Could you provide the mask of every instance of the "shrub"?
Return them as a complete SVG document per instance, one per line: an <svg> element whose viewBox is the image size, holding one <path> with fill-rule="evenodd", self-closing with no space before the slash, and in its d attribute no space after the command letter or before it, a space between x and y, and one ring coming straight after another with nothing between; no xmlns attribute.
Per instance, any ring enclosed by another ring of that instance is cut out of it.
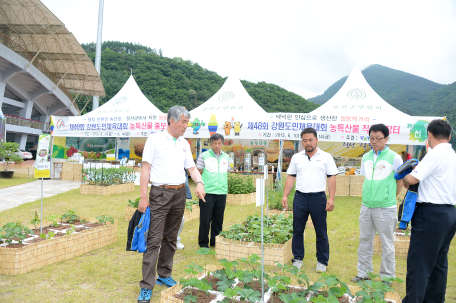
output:
<svg viewBox="0 0 456 303"><path fill-rule="evenodd" d="M20 156L16 154L16 153L19 148L19 144L14 142L0 142L0 158L3 158L5 162L4 163L4 171L8 171L8 164L11 162L17 163L21 163L22 159Z"/></svg>
<svg viewBox="0 0 456 303"><path fill-rule="evenodd" d="M136 178L133 168L124 166L117 168L89 168L83 169L83 184L106 186L115 185L127 183L133 183Z"/></svg>
<svg viewBox="0 0 456 303"><path fill-rule="evenodd" d="M247 194L255 192L255 189L254 176L244 175L233 173L228 173L228 193L231 194Z"/></svg>

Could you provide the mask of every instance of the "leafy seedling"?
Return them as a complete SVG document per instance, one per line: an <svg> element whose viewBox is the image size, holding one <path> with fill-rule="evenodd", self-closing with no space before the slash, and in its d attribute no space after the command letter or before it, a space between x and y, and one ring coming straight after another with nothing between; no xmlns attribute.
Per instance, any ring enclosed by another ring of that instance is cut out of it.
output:
<svg viewBox="0 0 456 303"><path fill-rule="evenodd" d="M101 215L103 216L96 217L100 223L105 224L107 224L107 222L111 222L109 223L114 224L114 218L112 216L106 215Z"/></svg>
<svg viewBox="0 0 456 303"><path fill-rule="evenodd" d="M4 238L6 243L11 244L13 240L14 239L18 239L19 244L22 244L22 242L26 237L28 234L32 234L32 231L26 226L18 222L9 222L4 225L2 229L4 233L2 237Z"/></svg>
<svg viewBox="0 0 456 303"><path fill-rule="evenodd" d="M46 218L49 221L51 221L51 225L54 227L57 227L58 226L58 222L57 219L60 218L56 215L51 215Z"/></svg>
<svg viewBox="0 0 456 303"><path fill-rule="evenodd" d="M71 225L71 229L70 227L67 231L66 229L66 234L68 235L72 235L70 234L74 233L75 229L75 226L73 225Z"/></svg>
<svg viewBox="0 0 456 303"><path fill-rule="evenodd" d="M205 270L206 272L207 263L208 263L207 261L208 255L215 255L216 253L209 248L205 247L202 247L195 252L195 253L201 255L205 255L206 257L206 263Z"/></svg>
<svg viewBox="0 0 456 303"><path fill-rule="evenodd" d="M243 300L244 300L252 302L256 302L260 301L261 297L261 296L260 292L256 291L255 290L246 288L242 289L236 286L235 289L237 294L240 295L242 301Z"/></svg>
<svg viewBox="0 0 456 303"><path fill-rule="evenodd" d="M138 208L140 200L140 197L139 197L134 200L129 199L129 203L131 207L136 208Z"/></svg>
<svg viewBox="0 0 456 303"><path fill-rule="evenodd" d="M71 224L71 223L75 223L73 222L80 219L80 218L75 209L71 209L73 210L69 210L60 217L63 223L63 221L65 221Z"/></svg>
<svg viewBox="0 0 456 303"><path fill-rule="evenodd" d="M33 224L36 230L38 223L39 225L41 221L39 216L38 215L36 211L35 210L35 215L33 219L31 220L31 224Z"/></svg>

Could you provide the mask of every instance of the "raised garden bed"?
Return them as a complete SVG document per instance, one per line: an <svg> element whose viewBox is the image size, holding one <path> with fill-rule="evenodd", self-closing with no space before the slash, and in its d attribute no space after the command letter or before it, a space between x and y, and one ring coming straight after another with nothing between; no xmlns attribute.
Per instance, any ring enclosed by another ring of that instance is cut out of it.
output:
<svg viewBox="0 0 456 303"><path fill-rule="evenodd" d="M124 184L120 184L107 186L93 185L85 184L81 184L80 189L80 194L86 195L90 194L91 195L96 195L107 196L109 195L125 193L134 191L134 183L126 183Z"/></svg>
<svg viewBox="0 0 456 303"><path fill-rule="evenodd" d="M247 258L239 259L233 261L219 260L224 267L209 265L206 269L193 263L187 266L186 272L191 274L183 279L176 285L161 292L160 303L173 302L177 303L186 302L259 302L261 298L261 280L262 274L258 256L252 255ZM377 302L400 303L401 299L390 286L379 281L378 276L371 276L375 281L361 281L358 286L349 286L333 275L322 273L321 278L316 282L311 282L304 272L299 271L293 266L284 266L277 264L279 271L264 272L264 302L305 302L309 301L316 302L329 302L352 303L358 302L362 297L370 302ZM242 262L246 265L242 270L239 266ZM393 277L392 281L402 281Z"/></svg>
<svg viewBox="0 0 456 303"><path fill-rule="evenodd" d="M271 209L267 210L269 216L274 215L283 214L286 216L293 215L293 211L289 211L274 209ZM306 227L310 228L314 228L314 226L310 214L309 216L306 225ZM266 209L264 212L264 215L266 215Z"/></svg>
<svg viewBox="0 0 456 303"><path fill-rule="evenodd" d="M255 193L243 194L227 194L226 204L229 205L244 205L255 204L256 202L256 193L254 192Z"/></svg>
<svg viewBox="0 0 456 303"><path fill-rule="evenodd" d="M117 223L110 218L107 220L115 223L110 223L103 219L109 216L102 216L97 219L93 218L86 218L86 221L75 220L72 224L63 223L52 224L56 222L45 222L50 225L43 226L43 232L42 237L38 236L40 232L39 228L31 230L24 226L28 233L23 235L24 239L13 238L13 242L7 243L3 238L3 242L0 246L0 274L9 275L14 275L23 274L38 268L75 257L96 249L112 244L116 241L117 231Z"/></svg>
<svg viewBox="0 0 456 303"><path fill-rule="evenodd" d="M253 254L261 255L261 218L257 215L255 216L250 216L243 223L234 225L227 231L222 231L216 238L216 245L215 250L217 254L215 258L222 259L226 259L230 261L240 258L246 258ZM264 264L269 265L274 265L276 261L282 264L289 262L293 257L291 247L293 228L292 224L293 220L292 216L286 217L282 214L278 215L270 216L268 221L269 225L268 227L266 217L264 217Z"/></svg>
<svg viewBox="0 0 456 303"><path fill-rule="evenodd" d="M232 173L228 173L228 191L226 203L228 205L243 205L254 204L256 201L255 185L254 180L255 180L254 176L247 175L243 175Z"/></svg>
<svg viewBox="0 0 456 303"><path fill-rule="evenodd" d="M396 230L394 237L395 252L395 256L398 257L402 257L406 258L407 257L410 244L410 236L406 236L402 231L398 230ZM380 254L381 256L382 250L381 243L378 235L375 235L374 242L374 253L376 254Z"/></svg>

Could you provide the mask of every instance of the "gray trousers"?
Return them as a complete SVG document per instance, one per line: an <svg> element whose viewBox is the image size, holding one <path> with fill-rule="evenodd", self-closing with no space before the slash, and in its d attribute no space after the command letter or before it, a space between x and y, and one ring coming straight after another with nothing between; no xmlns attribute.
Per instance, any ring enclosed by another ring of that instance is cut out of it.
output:
<svg viewBox="0 0 456 303"><path fill-rule="evenodd" d="M178 232L177 239L177 243L180 243L181 242L181 238L180 235L183 230L184 226L185 218L183 215L180 227Z"/></svg>
<svg viewBox="0 0 456 303"><path fill-rule="evenodd" d="M370 208L363 205L362 204L359 219L360 233L358 253L358 263L357 268L358 272L357 277L368 278L367 272L373 272L372 260L374 248L374 239L377 231L382 247L382 257L380 271L380 277L395 277L395 257L394 234L397 223L397 207L393 208Z"/></svg>

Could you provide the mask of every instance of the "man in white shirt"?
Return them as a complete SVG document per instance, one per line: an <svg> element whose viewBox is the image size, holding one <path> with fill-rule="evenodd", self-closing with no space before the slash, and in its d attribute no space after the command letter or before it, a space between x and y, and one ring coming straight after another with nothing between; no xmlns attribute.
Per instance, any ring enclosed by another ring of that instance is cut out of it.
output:
<svg viewBox="0 0 456 303"><path fill-rule="evenodd" d="M369 279L368 272L373 272L373 267L372 260L374 248L373 246L375 234L378 233L382 248L382 257L380 271L379 273L382 279L395 277L395 257L394 234L397 224L397 202L396 198L399 194L402 188L402 180L397 181L394 177L395 172L403 163L402 157L390 149L386 144L389 138L389 130L385 124L375 124L370 127L369 132L369 136L370 144L372 149L363 156L361 164L361 173L365 178L363 185L362 202L359 219L360 236L359 238L357 276L350 281L354 282Z"/></svg>
<svg viewBox="0 0 456 303"><path fill-rule="evenodd" d="M137 303L148 303L152 294L152 290L156 283L170 287L177 283L171 276L174 252L175 254L177 236L184 212L186 199L185 178L185 170L186 168L197 185L195 194L199 198L204 200L205 193L201 175L195 166L188 142L182 137L188 125L190 114L186 109L180 106L174 106L169 109L167 117L168 127L165 131L153 134L147 139L143 153L142 169L140 179L140 202L138 208L140 212L144 213L147 207L150 207L150 224L147 239L147 249L143 256L142 272L143 278L140 282L141 291ZM149 182L153 183L148 196L147 190ZM156 269L159 277L156 280Z"/></svg>
<svg viewBox="0 0 456 303"><path fill-rule="evenodd" d="M451 138L451 125L443 120L433 120L428 126L427 130L429 144L432 149L413 170L403 178L405 186L413 185L419 182L416 206L411 222L412 228L410 244L407 260L406 295L402 302L444 302L447 284L448 262L447 256L451 242L456 232L456 154L449 142Z"/></svg>
<svg viewBox="0 0 456 303"><path fill-rule="evenodd" d="M292 241L293 265L300 269L303 263L304 253L304 240L303 235L306 223L310 214L315 229L316 237L317 263L316 272L325 272L328 265L329 257L329 243L327 233L327 211L334 211L334 202L336 187L336 177L338 170L332 156L317 147L318 140L317 133L314 128L306 128L301 133L302 143L304 150L294 155L291 160L290 165L287 171L288 176L286 180L282 202L282 206L286 209L288 205L288 197L296 181L296 191L293 203L293 236ZM329 196L328 201L325 194L327 177L328 178Z"/></svg>

